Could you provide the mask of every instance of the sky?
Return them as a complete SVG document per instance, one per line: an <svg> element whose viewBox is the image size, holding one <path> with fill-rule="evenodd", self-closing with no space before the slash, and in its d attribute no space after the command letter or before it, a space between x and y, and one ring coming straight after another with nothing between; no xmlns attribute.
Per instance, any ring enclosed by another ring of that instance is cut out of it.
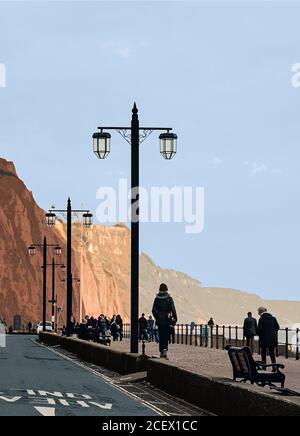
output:
<svg viewBox="0 0 300 436"><path fill-rule="evenodd" d="M160 156L158 136L155 132L141 146L141 184L148 188L152 186L178 186L203 187L205 192L205 226L200 234L186 234L184 224L145 223L141 224L141 248L160 266L182 271L202 281L203 285L228 287L256 293L266 298L299 300L300 230L300 204L298 199L300 188L300 89L292 86L292 66L300 61L300 3L284 1L269 2L225 1L150 1L118 2L96 1L92 2L0 1L0 61L6 72L6 87L0 87L0 156L14 161L19 175L33 193L40 206L47 209L53 204L59 209L65 206L67 197L71 196L74 207L85 206L95 212L100 203L95 194L103 186L117 187L120 178L130 178L130 146L117 134L112 134L112 150L108 158L102 162L93 155L91 136L99 125L130 124L132 103L137 101L141 125L172 126L178 137L178 154L169 163Z"/></svg>

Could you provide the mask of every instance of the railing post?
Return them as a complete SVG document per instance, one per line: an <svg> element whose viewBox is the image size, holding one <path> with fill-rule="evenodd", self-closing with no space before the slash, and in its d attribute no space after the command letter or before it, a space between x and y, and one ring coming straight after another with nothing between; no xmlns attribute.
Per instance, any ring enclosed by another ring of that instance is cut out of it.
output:
<svg viewBox="0 0 300 436"><path fill-rule="evenodd" d="M196 323L195 328L195 346L198 346L198 327Z"/></svg>
<svg viewBox="0 0 300 436"><path fill-rule="evenodd" d="M220 326L216 325L216 349L219 349L219 327Z"/></svg>
<svg viewBox="0 0 300 436"><path fill-rule="evenodd" d="M211 326L210 330L211 340L211 348L215 347L214 346L213 341L213 334L214 326Z"/></svg>
<svg viewBox="0 0 300 436"><path fill-rule="evenodd" d="M200 328L200 347L203 347L203 326L201 323Z"/></svg>
<svg viewBox="0 0 300 436"><path fill-rule="evenodd" d="M235 339L236 347L238 347L238 326L235 326L235 334L236 338Z"/></svg>
<svg viewBox="0 0 300 436"><path fill-rule="evenodd" d="M230 324L229 329L229 345L231 345L232 332L232 328Z"/></svg>
<svg viewBox="0 0 300 436"><path fill-rule="evenodd" d="M183 340L184 334L184 327L182 323L181 328L181 343L183 346L184 342L184 338Z"/></svg>
<svg viewBox="0 0 300 436"><path fill-rule="evenodd" d="M287 360L289 357L289 350L288 346L289 348L288 340L289 338L288 337L289 329L287 328L285 329L286 335L285 334L286 338L285 351L285 356Z"/></svg>
<svg viewBox="0 0 300 436"><path fill-rule="evenodd" d="M185 344L188 345L188 326L186 323L185 328L186 330L185 335Z"/></svg>
<svg viewBox="0 0 300 436"><path fill-rule="evenodd" d="M193 332L192 326L190 326L190 346L192 346L192 342Z"/></svg>
<svg viewBox="0 0 300 436"><path fill-rule="evenodd" d="M223 329L222 347L224 351L225 348L225 336L226 332L224 324L222 329Z"/></svg>
<svg viewBox="0 0 300 436"><path fill-rule="evenodd" d="M297 328L296 331L296 360L299 360L299 328Z"/></svg>

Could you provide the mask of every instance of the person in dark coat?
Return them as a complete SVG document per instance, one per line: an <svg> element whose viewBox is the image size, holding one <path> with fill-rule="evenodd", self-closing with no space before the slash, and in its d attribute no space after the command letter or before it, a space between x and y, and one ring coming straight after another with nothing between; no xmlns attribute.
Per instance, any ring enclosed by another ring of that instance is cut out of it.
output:
<svg viewBox="0 0 300 436"><path fill-rule="evenodd" d="M98 319L98 326L99 334L101 337L106 336L107 330L107 325L106 320L104 314L103 315L102 313Z"/></svg>
<svg viewBox="0 0 300 436"><path fill-rule="evenodd" d="M250 347L253 353L254 338L258 333L258 329L257 320L253 317L251 312L248 312L248 317L244 320L244 324L243 328L244 336L246 339L247 343L247 347Z"/></svg>
<svg viewBox="0 0 300 436"><path fill-rule="evenodd" d="M166 284L161 284L157 295L154 302L152 312L157 324L159 332L159 346L160 354L161 358L168 358L168 347L170 332L170 327L172 323L177 324L177 315L175 305L173 299L168 292L168 288Z"/></svg>
<svg viewBox="0 0 300 436"><path fill-rule="evenodd" d="M116 322L119 327L119 338L121 342L123 339L123 321L120 315L118 314L116 317Z"/></svg>
<svg viewBox="0 0 300 436"><path fill-rule="evenodd" d="M118 324L117 323L116 319L116 315L113 315L113 317L110 326L111 335L113 336L113 342L118 341L119 337L119 328L120 328Z"/></svg>
<svg viewBox="0 0 300 436"><path fill-rule="evenodd" d="M276 364L276 358L275 351L278 346L278 332L280 328L276 318L269 313L266 308L260 307L258 310L258 314L260 315L260 319L258 325L258 332L260 343L262 360L265 364L267 360L267 352L268 349L272 364Z"/></svg>
<svg viewBox="0 0 300 436"><path fill-rule="evenodd" d="M148 341L148 323L144 313L143 313L141 317L140 317L138 322L139 326L139 340L143 340Z"/></svg>

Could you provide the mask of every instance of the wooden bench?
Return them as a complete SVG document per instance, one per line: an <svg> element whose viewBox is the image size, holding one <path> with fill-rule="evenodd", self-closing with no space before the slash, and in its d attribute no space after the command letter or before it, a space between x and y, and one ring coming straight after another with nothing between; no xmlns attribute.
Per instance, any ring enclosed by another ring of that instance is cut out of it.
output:
<svg viewBox="0 0 300 436"><path fill-rule="evenodd" d="M229 346L224 347L228 352L233 371L233 380L246 383L248 380L252 384L256 384L263 387L267 385L276 387L276 384L280 384L282 388L285 386L285 375L279 369L284 369L284 365L278 364L273 364L267 365L261 362L255 361L249 347L238 348ZM273 371L267 371L270 367Z"/></svg>

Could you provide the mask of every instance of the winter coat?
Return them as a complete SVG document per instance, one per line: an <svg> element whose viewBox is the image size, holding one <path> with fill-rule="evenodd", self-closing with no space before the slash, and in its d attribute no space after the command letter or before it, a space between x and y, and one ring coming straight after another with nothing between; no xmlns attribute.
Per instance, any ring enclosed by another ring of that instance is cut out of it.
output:
<svg viewBox="0 0 300 436"><path fill-rule="evenodd" d="M166 292L161 292L157 294L154 302L152 312L158 326L165 325L170 325L173 317L175 324L177 321L177 315L175 305L172 297Z"/></svg>
<svg viewBox="0 0 300 436"><path fill-rule="evenodd" d="M260 345L265 348L272 347L278 347L278 332L280 329L277 319L268 313L264 313L261 317L259 321L258 328L258 332L260 340Z"/></svg>
<svg viewBox="0 0 300 436"><path fill-rule="evenodd" d="M148 328L148 323L145 317L141 317L138 322L139 323L139 327L140 331L147 330Z"/></svg>
<svg viewBox="0 0 300 436"><path fill-rule="evenodd" d="M107 330L107 324L105 319L104 318L100 318L98 321L98 327L101 333L105 333Z"/></svg>
<svg viewBox="0 0 300 436"><path fill-rule="evenodd" d="M248 337L250 338L258 335L258 328L257 321L256 319L252 317L249 317L245 319L244 324L244 335L247 339Z"/></svg>

